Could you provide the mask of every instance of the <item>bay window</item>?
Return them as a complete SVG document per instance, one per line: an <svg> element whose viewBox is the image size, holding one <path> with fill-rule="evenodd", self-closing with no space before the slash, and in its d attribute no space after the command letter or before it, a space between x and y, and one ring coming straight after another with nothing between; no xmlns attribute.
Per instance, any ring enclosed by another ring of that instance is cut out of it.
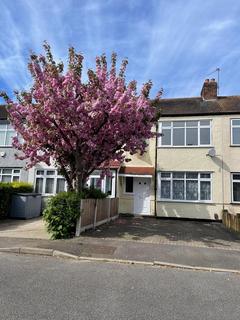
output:
<svg viewBox="0 0 240 320"><path fill-rule="evenodd" d="M38 169L40 170L36 170L35 187L35 192L47 195L54 194L68 190L67 189L66 182L63 176L61 176L58 172L58 170L52 169Z"/></svg>
<svg viewBox="0 0 240 320"><path fill-rule="evenodd" d="M158 177L158 190L159 200L176 201L186 201L190 202L207 201L211 201L211 184L212 186L211 177L211 173L191 172L159 172Z"/></svg>
<svg viewBox="0 0 240 320"><path fill-rule="evenodd" d="M9 182L20 181L20 179L21 169L13 168L0 168L0 182Z"/></svg>
<svg viewBox="0 0 240 320"><path fill-rule="evenodd" d="M159 146L172 147L178 147L185 146L189 147L194 146L211 146L211 120L194 120L192 121L165 121L159 123L159 133L162 135L159 137L158 144Z"/></svg>
<svg viewBox="0 0 240 320"><path fill-rule="evenodd" d="M102 178L101 177L101 170L95 170L89 177L86 183L86 186L89 187L93 187L99 189L103 192L108 194L110 198L111 197L115 197L115 190L116 172L113 170L111 170L111 176L106 176Z"/></svg>

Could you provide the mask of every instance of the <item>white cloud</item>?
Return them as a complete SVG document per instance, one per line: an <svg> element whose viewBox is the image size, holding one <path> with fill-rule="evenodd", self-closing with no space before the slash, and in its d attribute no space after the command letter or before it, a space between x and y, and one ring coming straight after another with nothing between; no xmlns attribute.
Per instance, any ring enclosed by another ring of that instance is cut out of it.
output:
<svg viewBox="0 0 240 320"><path fill-rule="evenodd" d="M232 19L227 19L223 20L217 20L210 23L210 24L203 28L204 31L219 32L227 29L232 27L236 25L236 21Z"/></svg>

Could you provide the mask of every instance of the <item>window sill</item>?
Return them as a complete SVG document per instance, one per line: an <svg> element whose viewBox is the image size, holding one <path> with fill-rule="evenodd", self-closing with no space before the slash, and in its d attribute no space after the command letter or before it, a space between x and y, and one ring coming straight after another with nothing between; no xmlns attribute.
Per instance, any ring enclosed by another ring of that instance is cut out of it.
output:
<svg viewBox="0 0 240 320"><path fill-rule="evenodd" d="M212 148L214 147L211 145L207 145L205 146L159 146L156 148L161 149L191 149L195 148L200 149L205 149L203 148L207 149Z"/></svg>
<svg viewBox="0 0 240 320"><path fill-rule="evenodd" d="M231 202L230 205L234 205L239 206L240 204L240 202Z"/></svg>
<svg viewBox="0 0 240 320"><path fill-rule="evenodd" d="M231 144L230 147L240 147L240 145L237 145Z"/></svg>
<svg viewBox="0 0 240 320"><path fill-rule="evenodd" d="M14 148L12 145L6 146L0 145L0 148Z"/></svg>
<svg viewBox="0 0 240 320"><path fill-rule="evenodd" d="M213 201L193 201L181 200L183 201L179 200L171 200L165 199L167 200L163 199L157 199L157 202L161 202L176 203L182 203L197 204L214 204Z"/></svg>

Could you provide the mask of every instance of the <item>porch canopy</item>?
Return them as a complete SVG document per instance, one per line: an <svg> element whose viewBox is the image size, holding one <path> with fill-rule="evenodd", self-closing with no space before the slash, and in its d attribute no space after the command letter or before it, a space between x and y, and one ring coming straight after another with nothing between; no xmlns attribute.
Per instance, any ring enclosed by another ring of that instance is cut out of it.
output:
<svg viewBox="0 0 240 320"><path fill-rule="evenodd" d="M130 177L139 177L152 178L152 175L153 177L155 171L154 167L137 167L130 166L126 167L121 167L119 171L119 176Z"/></svg>

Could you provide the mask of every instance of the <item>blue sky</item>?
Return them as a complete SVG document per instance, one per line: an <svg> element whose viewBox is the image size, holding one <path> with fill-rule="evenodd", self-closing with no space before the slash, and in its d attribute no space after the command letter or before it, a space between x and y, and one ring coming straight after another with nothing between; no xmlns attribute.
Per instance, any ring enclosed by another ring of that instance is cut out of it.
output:
<svg viewBox="0 0 240 320"><path fill-rule="evenodd" d="M233 95L240 94L240 1L234 0L147 0L41 0L0 0L0 90L6 90L9 94L15 89L23 89L31 84L27 68L27 62L30 50L38 53L42 52L42 41L47 40L51 45L55 56L65 61L68 47L71 44L85 55L85 68L93 67L95 56L104 52L109 56L112 51L117 52L119 59L126 57L130 60L127 71L127 79L136 79L141 84L151 78L154 84L152 96L163 86L164 92L164 97L175 97L198 96L205 78L212 78L215 74L209 75L217 67L221 67L220 80L220 95Z"/></svg>

